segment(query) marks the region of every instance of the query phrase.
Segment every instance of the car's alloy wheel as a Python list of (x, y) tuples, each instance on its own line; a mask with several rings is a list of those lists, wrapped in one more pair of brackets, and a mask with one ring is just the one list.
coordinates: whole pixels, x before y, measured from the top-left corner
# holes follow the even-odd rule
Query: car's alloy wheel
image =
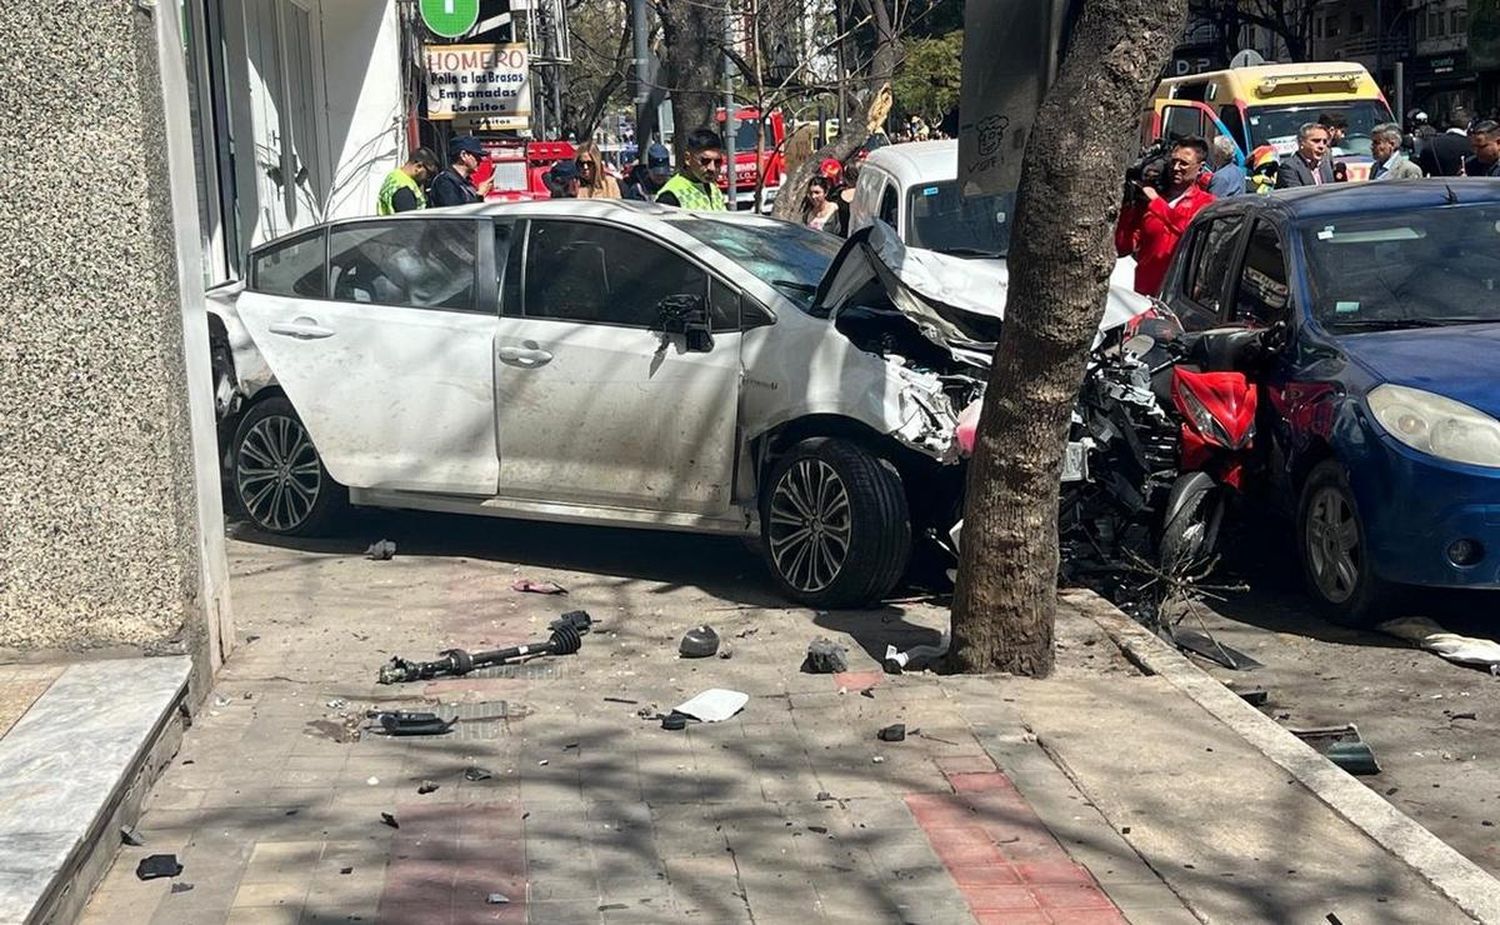
[(904, 574), (911, 551), (910, 517), (901, 475), (894, 465), (852, 442), (834, 438), (810, 438), (789, 449), (774, 465), (761, 489), (762, 544), (768, 565), (785, 595), (804, 604), (820, 608), (856, 607), (877, 601), (892, 590)]
[(848, 491), (834, 469), (822, 460), (804, 458), (796, 461), (776, 484), (770, 503), (767, 536), (769, 551), (778, 572), (797, 591), (810, 594), (824, 591), (836, 580), (849, 554), (852, 524)]
[(1353, 511), (1337, 486), (1324, 486), (1311, 495), (1304, 539), (1310, 577), (1323, 598), (1333, 604), (1343, 604), (1351, 598), (1357, 589), (1361, 572), (1360, 559), (1359, 530)]
[(306, 429), (287, 400), (278, 396), (253, 406), (240, 423), (235, 436), (232, 459), (234, 492), (240, 506), (257, 527), (274, 534), (303, 535), (320, 531), (343, 500), (343, 489), (330, 478)]

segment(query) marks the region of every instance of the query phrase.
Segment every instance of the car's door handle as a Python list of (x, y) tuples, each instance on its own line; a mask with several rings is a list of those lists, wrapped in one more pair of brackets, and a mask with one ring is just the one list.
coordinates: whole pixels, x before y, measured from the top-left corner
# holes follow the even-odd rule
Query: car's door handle
[(525, 369), (532, 369), (545, 365), (553, 359), (553, 354), (545, 350), (519, 347), (500, 347), (497, 352), (498, 359), (507, 365)]
[(321, 326), (313, 319), (305, 317), (300, 317), (290, 322), (281, 322), (269, 324), (270, 333), (302, 339), (318, 339), (333, 336), (335, 331)]

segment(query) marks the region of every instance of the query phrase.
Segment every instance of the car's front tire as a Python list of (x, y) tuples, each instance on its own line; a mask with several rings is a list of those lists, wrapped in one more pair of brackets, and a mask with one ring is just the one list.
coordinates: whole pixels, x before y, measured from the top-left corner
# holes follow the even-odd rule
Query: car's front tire
[(1334, 460), (1327, 460), (1314, 467), (1304, 485), (1298, 507), (1297, 528), (1298, 550), (1308, 591), (1322, 606), (1331, 621), (1346, 626), (1368, 626), (1378, 621), (1389, 598), (1390, 585), (1374, 574), (1368, 560), (1365, 528), (1343, 467)]
[(235, 498), (247, 517), (259, 529), (269, 533), (293, 536), (314, 535), (324, 532), (347, 504), (346, 490), (329, 476), (307, 431), (288, 400), (277, 395), (255, 404), (243, 417), (234, 434), (231, 457), (231, 477)]
[(806, 605), (826, 609), (855, 607), (873, 603), (888, 595), (904, 575), (912, 547), (910, 515), (901, 476), (893, 464), (848, 441), (835, 438), (811, 438), (796, 445), (776, 462), (762, 490), (762, 535), (767, 563), (784, 595)]

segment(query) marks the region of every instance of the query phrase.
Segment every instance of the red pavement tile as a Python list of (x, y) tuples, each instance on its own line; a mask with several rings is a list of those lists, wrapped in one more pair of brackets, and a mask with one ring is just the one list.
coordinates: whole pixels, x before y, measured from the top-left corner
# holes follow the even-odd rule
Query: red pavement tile
[(996, 841), (984, 828), (972, 825), (941, 827), (926, 830), (929, 839), (935, 845), (942, 847), (965, 847), (978, 846), (993, 847)]
[(438, 908), (420, 904), (388, 904), (382, 900), (376, 915), (376, 925), (452, 925), (451, 911), (446, 904)]
[(950, 784), (956, 792), (961, 793), (976, 791), (999, 790), (1014, 791), (1013, 787), (1007, 778), (1001, 773), (997, 771), (985, 773), (960, 773), (947, 775)]
[(973, 866), (955, 865), (949, 868), (951, 876), (961, 888), (1020, 885), (1021, 881), (1019, 876), (1013, 868), (1002, 864), (990, 864)]
[(972, 912), (1036, 911), (1041, 908), (1037, 901), (1024, 886), (1002, 886), (1000, 887), (977, 887), (962, 890)]
[(388, 903), (396, 905), (425, 904), (446, 910), (451, 903), (453, 884), (451, 860), (403, 859), (398, 857), (389, 863), (381, 896), (381, 906)]
[(1091, 885), (1030, 884), (1030, 889), (1040, 906), (1049, 910), (1111, 910), (1115, 908), (1113, 903), (1099, 886)]
[(876, 687), (884, 680), (883, 672), (868, 671), (866, 672), (848, 672), (836, 673), (832, 676), (835, 689), (842, 688), (852, 693)]
[(963, 806), (947, 794), (914, 793), (905, 795), (905, 802), (920, 826), (925, 830), (931, 828), (948, 828), (972, 825), (978, 821), (975, 813)]
[(979, 925), (1053, 925), (1055, 920), (1043, 912), (1025, 912), (1008, 911), (1004, 912), (976, 912), (975, 917)]
[(974, 845), (946, 845), (936, 840), (928, 839), (935, 852), (950, 871), (957, 867), (1004, 866), (1005, 858), (994, 844)]
[[(1094, 885), (1095, 881), (1087, 869), (1064, 857), (1055, 861), (1014, 861), (1015, 865), (1021, 878), (1030, 884), (1069, 885)], [(1001, 852), (1007, 852), (1008, 846), (1001, 845)]]

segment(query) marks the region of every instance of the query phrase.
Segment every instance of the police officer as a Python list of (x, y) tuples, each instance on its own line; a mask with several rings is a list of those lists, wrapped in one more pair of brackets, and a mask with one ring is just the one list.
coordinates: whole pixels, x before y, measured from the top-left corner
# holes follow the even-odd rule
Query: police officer
[(379, 191), (377, 199), (377, 214), (384, 215), (424, 208), (426, 204), (425, 187), (438, 172), (439, 166), (437, 158), (431, 150), (422, 147), (414, 150), (406, 163), (390, 172), (386, 177)]
[(654, 143), (648, 147), (645, 163), (635, 165), (628, 176), (623, 195), (625, 199), (652, 201), (673, 174), (670, 159), (670, 154), (666, 147), (658, 143)]
[(726, 211), (725, 195), (717, 187), (718, 176), (724, 165), (723, 141), (717, 133), (708, 129), (697, 129), (686, 138), (686, 156), (679, 170), (656, 195), (656, 202), (692, 210)]
[(450, 143), (451, 165), (433, 179), (428, 191), (430, 204), (434, 207), (453, 206), (480, 202), (489, 191), (492, 180), (488, 178), (477, 188), (470, 178), (487, 154), (479, 140), (472, 136), (461, 136)]

